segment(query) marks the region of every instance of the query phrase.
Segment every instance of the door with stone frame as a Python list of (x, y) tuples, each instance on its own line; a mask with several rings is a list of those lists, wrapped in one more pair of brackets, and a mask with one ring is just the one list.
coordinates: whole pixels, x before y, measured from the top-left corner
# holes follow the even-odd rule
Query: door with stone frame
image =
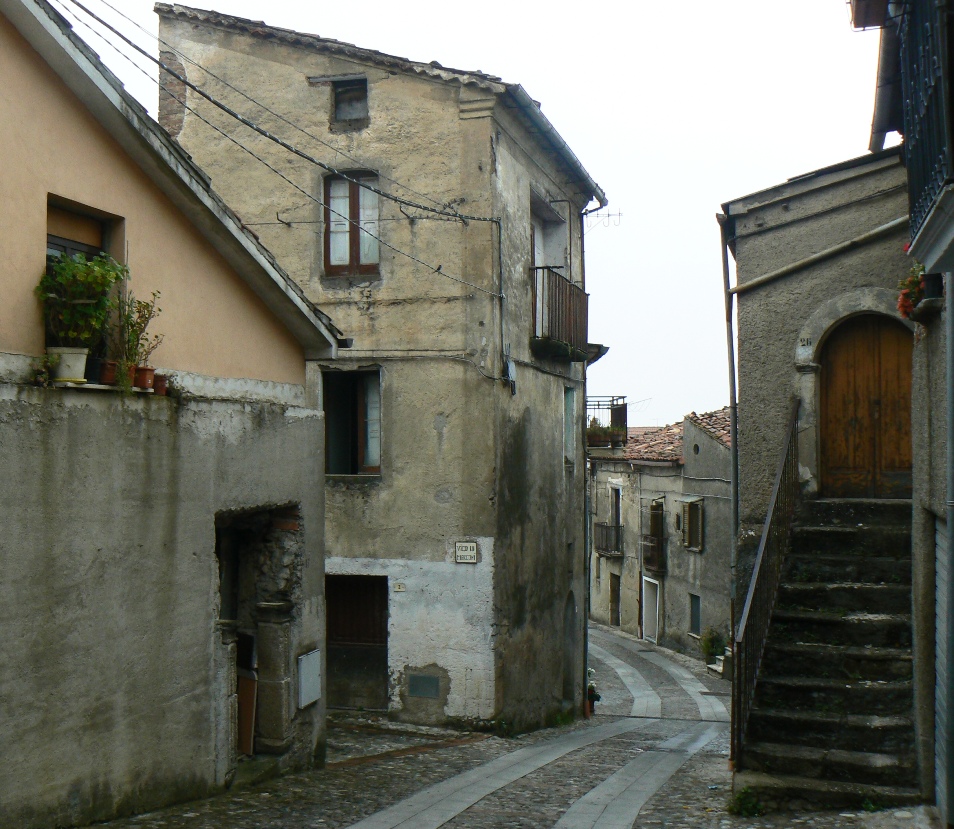
[(911, 387), (912, 335), (905, 325), (887, 316), (876, 314), (862, 314), (848, 319), (837, 326), (823, 345), (819, 372), (820, 494), (826, 497), (911, 498)]
[(326, 579), (327, 647), (327, 690), (329, 707), (387, 710), (389, 698), (388, 641), (388, 578), (384, 576), (327, 574)]

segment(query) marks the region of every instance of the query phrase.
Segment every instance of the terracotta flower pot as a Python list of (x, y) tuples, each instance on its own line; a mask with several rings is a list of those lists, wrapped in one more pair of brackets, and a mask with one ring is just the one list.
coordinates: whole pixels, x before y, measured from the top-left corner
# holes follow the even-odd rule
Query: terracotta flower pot
[(118, 366), (118, 362), (114, 360), (103, 360), (100, 365), (99, 383), (105, 385), (115, 385), (117, 382)]
[(154, 394), (164, 396), (167, 394), (168, 376), (161, 374), (155, 374), (153, 388)]
[(152, 389), (154, 385), (155, 371), (154, 367), (140, 366), (136, 366), (135, 371), (134, 386), (145, 389)]

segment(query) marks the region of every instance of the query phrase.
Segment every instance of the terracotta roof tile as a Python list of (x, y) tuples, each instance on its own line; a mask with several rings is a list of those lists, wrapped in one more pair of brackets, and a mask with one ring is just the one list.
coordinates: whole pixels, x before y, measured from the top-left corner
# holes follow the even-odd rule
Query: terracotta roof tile
[(661, 427), (632, 427), (628, 429), (627, 442), (624, 453), (624, 457), (630, 460), (678, 462), (682, 460), (682, 449), (683, 427), (682, 422)]
[(701, 414), (693, 412), (686, 417), (701, 429), (726, 446), (731, 446), (730, 417), (730, 410), (727, 406), (719, 410)]

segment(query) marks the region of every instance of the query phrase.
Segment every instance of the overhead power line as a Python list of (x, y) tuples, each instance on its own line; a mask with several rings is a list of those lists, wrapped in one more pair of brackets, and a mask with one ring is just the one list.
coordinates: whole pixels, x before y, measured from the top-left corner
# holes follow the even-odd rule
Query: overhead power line
[[(124, 59), (158, 86), (166, 91), (170, 96), (212, 129), (258, 161), (296, 190), (309, 199), (394, 252), (424, 267), (431, 272), (496, 298), (501, 298), (501, 294), (487, 289), (444, 271), (442, 265), (434, 266), (386, 241), (379, 236), (361, 227), (359, 223), (333, 209), (320, 199), (293, 181), (289, 177), (224, 130), (212, 123), (184, 101), (178, 98), (175, 93), (147, 72), (125, 53), (74, 14), (72, 18), (92, 32)], [(75, 0), (69, 0), (141, 53), (145, 54), (142, 50)]]
[[(463, 222), (470, 221), (495, 222), (495, 218), (462, 214), (458, 211), (432, 207), (408, 200), (381, 190), (359, 179), (350, 177), (344, 172), (312, 156), (290, 143), (266, 130), (250, 119), (239, 113), (207, 92), (167, 65), (161, 59), (154, 57), (120, 31), (104, 20), (77, 0), (68, 0), (73, 4), (160, 68), (210, 103), (258, 134), (282, 147), (293, 154), (337, 176), (341, 177), (375, 193), (382, 197), (416, 209), (451, 217)], [(256, 101), (252, 102), (309, 136), (315, 138), (300, 128)]]

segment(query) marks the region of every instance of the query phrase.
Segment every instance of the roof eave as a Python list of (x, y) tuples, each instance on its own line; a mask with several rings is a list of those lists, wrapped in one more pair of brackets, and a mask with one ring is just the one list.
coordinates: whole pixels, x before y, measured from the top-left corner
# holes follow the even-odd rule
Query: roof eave
[(153, 120), (56, 11), (43, 0), (0, 0), (0, 10), (128, 155), (245, 280), (265, 305), (283, 322), (302, 347), (306, 359), (336, 357), (339, 333), (329, 318), (310, 304), (292, 285), (289, 279), (269, 258), (268, 253), (249, 236), (236, 216), (210, 188), (207, 178), (182, 149)]

